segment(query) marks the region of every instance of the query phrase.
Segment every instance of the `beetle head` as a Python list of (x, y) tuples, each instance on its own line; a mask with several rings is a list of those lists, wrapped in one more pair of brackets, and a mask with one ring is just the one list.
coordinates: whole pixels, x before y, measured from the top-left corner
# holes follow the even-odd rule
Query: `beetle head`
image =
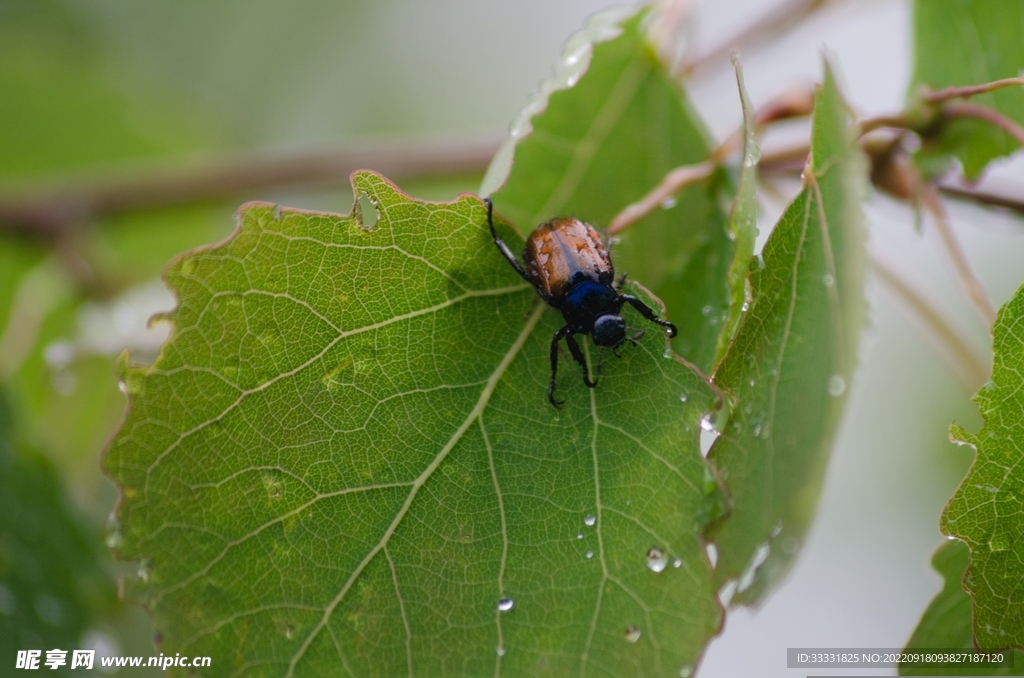
[(607, 314), (598, 317), (595, 321), (592, 330), (592, 336), (596, 345), (600, 346), (615, 347), (622, 343), (625, 339), (625, 323), (623, 318), (619, 315)]

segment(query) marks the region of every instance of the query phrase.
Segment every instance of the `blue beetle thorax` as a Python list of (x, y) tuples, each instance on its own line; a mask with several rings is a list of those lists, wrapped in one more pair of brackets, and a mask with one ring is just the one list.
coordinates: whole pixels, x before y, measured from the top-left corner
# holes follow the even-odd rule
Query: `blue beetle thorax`
[(572, 286), (561, 304), (560, 308), (566, 321), (580, 332), (589, 333), (597, 316), (609, 313), (616, 314), (621, 304), (617, 303), (618, 295), (610, 284), (588, 280), (576, 283)]

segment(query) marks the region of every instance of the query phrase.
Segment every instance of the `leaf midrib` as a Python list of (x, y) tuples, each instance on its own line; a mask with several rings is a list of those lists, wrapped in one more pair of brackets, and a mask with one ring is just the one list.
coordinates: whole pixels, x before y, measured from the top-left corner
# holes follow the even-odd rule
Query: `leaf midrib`
[(335, 597), (327, 606), (321, 619), (303, 642), (289, 662), (286, 678), (293, 678), (296, 666), (315, 639), (328, 623), (335, 609), (341, 602), (353, 584), (373, 559), (386, 545), (411, 506), (419, 490), (437, 469), (473, 423), (479, 418), (489, 402), (498, 382), (521, 349), (537, 324), (548, 306), (538, 303), (528, 318), (526, 323), (515, 341), (489, 378), (475, 406), (434, 459), (413, 483), (408, 496), (381, 538), (358, 565)]

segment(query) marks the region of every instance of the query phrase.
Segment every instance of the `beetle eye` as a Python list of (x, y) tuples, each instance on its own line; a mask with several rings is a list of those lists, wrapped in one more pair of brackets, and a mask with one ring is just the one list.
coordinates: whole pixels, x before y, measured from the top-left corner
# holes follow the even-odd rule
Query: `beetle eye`
[(593, 339), (596, 345), (601, 346), (615, 347), (622, 343), (625, 339), (625, 322), (621, 316), (608, 314), (598, 317), (594, 323), (592, 331)]

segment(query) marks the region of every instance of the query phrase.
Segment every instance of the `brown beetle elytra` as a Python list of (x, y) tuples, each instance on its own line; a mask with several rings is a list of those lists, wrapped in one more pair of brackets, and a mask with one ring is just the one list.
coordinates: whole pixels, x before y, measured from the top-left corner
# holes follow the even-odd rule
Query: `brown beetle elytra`
[(584, 385), (594, 389), (596, 382), (590, 379), (585, 359), (574, 334), (591, 335), (596, 345), (616, 349), (627, 340), (625, 322), (620, 313), (622, 305), (629, 303), (648, 320), (666, 328), (669, 337), (676, 336), (676, 326), (657, 317), (653, 310), (635, 297), (623, 293), (614, 283), (614, 268), (609, 255), (598, 233), (590, 225), (573, 218), (557, 218), (538, 227), (528, 238), (524, 254), (525, 268), (497, 234), (493, 222), (493, 204), (487, 198), (488, 222), (494, 242), (502, 254), (518, 274), (533, 285), (545, 302), (562, 312), (566, 325), (557, 331), (552, 339), (550, 352), (551, 374), (548, 399), (556, 408), (563, 403), (554, 398), (558, 358), (558, 343), (564, 337), (574, 359), (582, 368)]

